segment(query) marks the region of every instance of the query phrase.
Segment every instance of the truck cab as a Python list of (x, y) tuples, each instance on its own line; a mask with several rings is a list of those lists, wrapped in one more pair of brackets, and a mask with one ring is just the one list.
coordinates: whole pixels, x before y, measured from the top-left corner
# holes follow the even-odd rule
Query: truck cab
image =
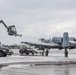
[(10, 49), (3, 46), (2, 45), (0, 42), (0, 57), (7, 57), (5, 56), (13, 54), (13, 52), (9, 50)]

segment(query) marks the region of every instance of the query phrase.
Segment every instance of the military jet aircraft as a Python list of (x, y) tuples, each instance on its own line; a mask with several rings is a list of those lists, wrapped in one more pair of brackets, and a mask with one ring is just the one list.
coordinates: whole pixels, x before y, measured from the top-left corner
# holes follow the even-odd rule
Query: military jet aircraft
[[(63, 37), (53, 37), (51, 41), (51, 39), (49, 40), (43, 39), (45, 38), (42, 38), (38, 39), (42, 42), (44, 42), (44, 44), (42, 43), (38, 43), (24, 42), (20, 42), (26, 44), (27, 44), (31, 46), (36, 46), (34, 47), (42, 50), (43, 50), (43, 53), (46, 48), (46, 51), (50, 49), (54, 49), (52, 48), (57, 49), (58, 47), (59, 50), (64, 49), (65, 50), (64, 55), (65, 53), (65, 57), (68, 57), (68, 50), (66, 49), (72, 49), (76, 48), (76, 38), (72, 37), (69, 37), (69, 36), (68, 32), (64, 32), (63, 35)], [(47, 43), (47, 44), (46, 45), (46, 43)]]

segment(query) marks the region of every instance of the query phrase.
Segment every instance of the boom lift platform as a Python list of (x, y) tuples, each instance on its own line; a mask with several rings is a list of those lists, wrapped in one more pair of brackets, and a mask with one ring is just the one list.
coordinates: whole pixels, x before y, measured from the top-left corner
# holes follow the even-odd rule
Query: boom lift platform
[(21, 36), (19, 37), (23, 36), (21, 34), (17, 34), (17, 29), (16, 31), (15, 25), (9, 26), (6, 25), (3, 20), (0, 20), (0, 24), (1, 23), (6, 27), (8, 34), (8, 35), (13, 36)]

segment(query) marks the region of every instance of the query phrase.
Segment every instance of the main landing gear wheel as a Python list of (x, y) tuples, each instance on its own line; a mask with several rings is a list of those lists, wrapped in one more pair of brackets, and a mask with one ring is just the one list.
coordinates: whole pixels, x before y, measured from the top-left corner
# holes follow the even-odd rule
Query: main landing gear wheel
[(68, 52), (66, 47), (64, 54), (65, 52), (65, 57), (68, 57)]

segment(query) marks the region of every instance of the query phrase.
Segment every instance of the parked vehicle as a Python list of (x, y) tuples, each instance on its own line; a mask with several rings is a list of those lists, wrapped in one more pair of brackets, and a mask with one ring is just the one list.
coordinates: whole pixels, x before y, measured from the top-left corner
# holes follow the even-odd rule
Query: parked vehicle
[(0, 43), (0, 57), (6, 57), (8, 55), (12, 55), (13, 53), (9, 48), (3, 47)]
[(35, 50), (34, 50), (31, 48), (23, 48), (19, 50), (19, 52), (22, 56), (24, 54), (29, 55), (32, 54), (30, 55), (34, 55), (35, 52), (36, 54)]

